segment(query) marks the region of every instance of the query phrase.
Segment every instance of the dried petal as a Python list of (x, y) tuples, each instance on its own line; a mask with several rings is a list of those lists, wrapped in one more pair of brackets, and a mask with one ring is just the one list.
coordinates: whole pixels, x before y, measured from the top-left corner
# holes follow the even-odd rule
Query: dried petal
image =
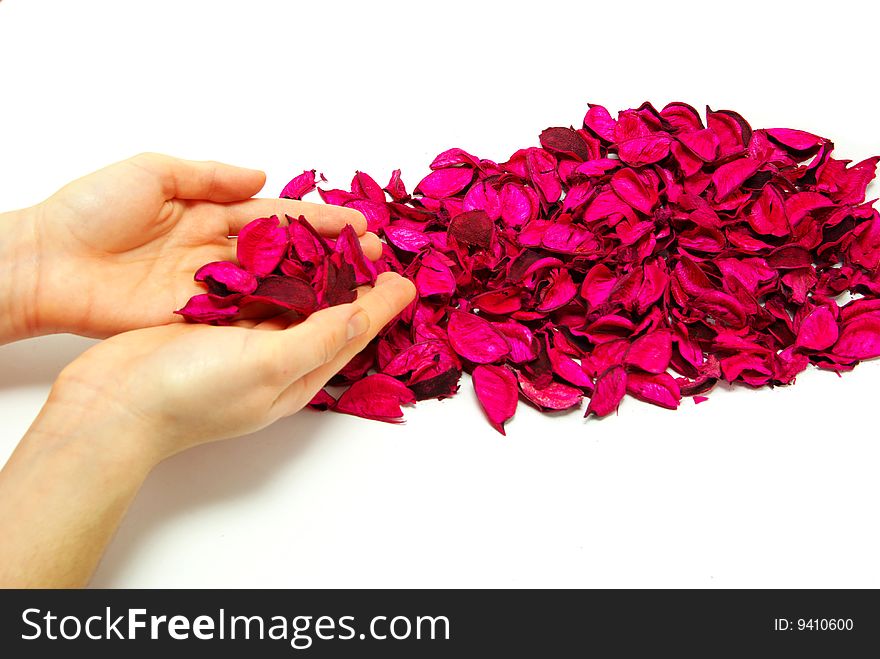
[(308, 407), (314, 409), (323, 411), (325, 410), (332, 409), (336, 403), (336, 399), (324, 389), (322, 389), (308, 402)]
[(544, 386), (540, 386), (520, 372), (518, 378), (520, 389), (527, 400), (543, 411), (553, 411), (566, 410), (580, 405), (583, 395), (582, 391), (574, 387), (561, 383), (552, 381)]
[(838, 340), (838, 328), (835, 318), (826, 306), (818, 306), (802, 320), (797, 334), (796, 347), (820, 351), (830, 347)]
[(494, 224), (485, 211), (481, 210), (474, 210), (461, 213), (451, 219), (449, 226), (449, 234), (462, 244), (482, 248), (489, 248), (494, 234)]
[(611, 186), (621, 199), (640, 212), (650, 214), (658, 201), (658, 179), (648, 172), (640, 174), (629, 168), (617, 170), (611, 179)]
[(640, 166), (655, 163), (665, 158), (669, 151), (671, 140), (669, 136), (664, 134), (653, 134), (634, 138), (618, 144), (618, 155), (622, 161), (632, 166)]
[(288, 248), (288, 231), (286, 227), (280, 227), (277, 215), (267, 218), (259, 218), (248, 223), (239, 231), (237, 245), (237, 258), (244, 269), (258, 277), (263, 277), (269, 274), (277, 267)]
[(400, 423), (403, 415), (401, 405), (414, 403), (416, 399), (412, 391), (393, 377), (383, 374), (372, 374), (352, 384), (339, 398), (334, 409), (338, 412), (369, 419), (392, 423)]
[(478, 365), (474, 370), (472, 376), (475, 391), (479, 402), (491, 424), (500, 433), (505, 436), (504, 424), (515, 415), (518, 399), (517, 378), (507, 367), (490, 365)]
[(601, 418), (616, 411), (626, 391), (627, 375), (626, 371), (620, 366), (615, 366), (602, 373), (596, 380), (594, 388), (585, 416), (593, 414)]
[(840, 336), (832, 351), (836, 356), (855, 359), (868, 359), (880, 356), (880, 314), (874, 313), (856, 317), (845, 324), (840, 332)]
[(218, 296), (210, 293), (196, 295), (191, 298), (184, 307), (174, 312), (182, 316), (188, 321), (211, 324), (235, 319), (240, 308), (229, 298)]
[(307, 315), (313, 312), (317, 307), (317, 297), (312, 287), (306, 282), (299, 279), (280, 276), (270, 276), (261, 280), (255, 291), (242, 299), (242, 304), (256, 302), (273, 305), (281, 308), (295, 311), (303, 315)]
[(450, 295), (454, 293), (456, 286), (455, 278), (450, 269), (450, 263), (449, 259), (435, 252), (430, 252), (422, 258), (415, 279), (416, 287), (421, 297), (427, 297), (435, 295)]
[(681, 399), (679, 386), (675, 379), (666, 373), (661, 373), (652, 375), (634, 372), (627, 375), (626, 386), (626, 393), (638, 399), (668, 409), (677, 409)]
[(421, 181), (416, 187), (416, 191), (435, 199), (439, 199), (451, 196), (463, 190), (473, 179), (473, 170), (465, 167), (450, 167), (435, 170)]
[(252, 293), (257, 287), (257, 280), (255, 276), (232, 263), (225, 262), (214, 262), (204, 265), (196, 272), (194, 277), (195, 281), (204, 282), (208, 285), (210, 293), (222, 296), (237, 293), (245, 294)]
[(316, 179), (315, 174), (316, 170), (305, 170), (303, 173), (295, 177), (286, 184), (279, 196), (284, 198), (300, 200), (302, 197), (316, 189)]
[(473, 363), (484, 364), (498, 362), (509, 354), (510, 350), (507, 342), (502, 335), (495, 330), (490, 323), (476, 315), (456, 310), (451, 310), (447, 329), (450, 343), (457, 354)]
[(635, 340), (630, 347), (625, 359), (626, 363), (649, 373), (659, 374), (666, 370), (672, 357), (672, 341), (671, 332), (664, 330), (658, 330), (644, 335)]
[(347, 264), (351, 265), (355, 274), (355, 284), (360, 285), (371, 284), (375, 282), (377, 273), (373, 264), (365, 255), (356, 232), (351, 225), (346, 225), (341, 231), (336, 241), (335, 249)]

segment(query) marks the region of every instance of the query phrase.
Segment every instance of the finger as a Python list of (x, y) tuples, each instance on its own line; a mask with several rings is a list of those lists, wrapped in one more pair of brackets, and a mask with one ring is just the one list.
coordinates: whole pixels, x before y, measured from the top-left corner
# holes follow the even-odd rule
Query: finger
[(361, 246), (365, 254), (370, 260), (375, 261), (380, 258), (383, 252), (382, 243), (378, 236), (372, 232), (368, 232), (359, 238)]
[[(385, 273), (378, 278), (375, 287), (349, 306), (356, 307), (363, 311), (369, 319), (369, 328), (361, 334), (338, 344), (334, 355), (330, 356), (330, 350), (326, 350), (315, 359), (307, 360), (307, 365), (312, 365), (313, 369), (304, 373), (296, 373), (289, 387), (276, 400), (276, 409), (283, 415), (288, 415), (298, 410), (305, 401), (309, 400), (330, 378), (340, 370), (359, 352), (393, 319), (411, 302), (415, 295), (415, 288), (411, 282), (393, 273)], [(285, 335), (282, 344), (287, 343), (291, 350), (301, 354), (298, 346), (312, 334), (307, 321), (280, 334)], [(321, 341), (317, 336), (311, 341)]]
[(148, 171), (160, 181), (166, 199), (194, 199), (221, 202), (231, 202), (250, 198), (262, 189), (266, 178), (264, 172), (211, 161), (198, 161), (184, 160), (161, 154), (151, 153), (144, 153), (125, 161), (132, 165)]
[(276, 215), (283, 220), (285, 214), (295, 218), (302, 216), (323, 235), (336, 236), (346, 224), (352, 225), (358, 235), (363, 235), (367, 228), (367, 222), (363, 214), (354, 209), (331, 205), (283, 199), (254, 198), (227, 204), (223, 207), (228, 221), (230, 235), (236, 235), (243, 226), (255, 218)]

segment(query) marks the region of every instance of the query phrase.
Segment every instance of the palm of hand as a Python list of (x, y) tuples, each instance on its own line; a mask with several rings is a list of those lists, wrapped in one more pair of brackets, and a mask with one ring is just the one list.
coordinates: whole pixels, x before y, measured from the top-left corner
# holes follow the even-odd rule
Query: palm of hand
[(123, 331), (181, 321), (173, 312), (202, 289), (192, 279), (197, 268), (215, 260), (235, 260), (235, 236), (242, 225), (258, 216), (301, 213), (313, 216), (319, 229), (331, 235), (349, 222), (363, 235), (366, 221), (357, 211), (288, 200), (250, 198), (264, 186), (264, 173), (215, 163), (196, 163), (153, 154), (144, 154), (106, 168), (67, 185), (41, 205), (38, 228), (42, 264), (38, 287), (44, 315), (38, 324), (50, 331), (64, 330), (101, 338)]

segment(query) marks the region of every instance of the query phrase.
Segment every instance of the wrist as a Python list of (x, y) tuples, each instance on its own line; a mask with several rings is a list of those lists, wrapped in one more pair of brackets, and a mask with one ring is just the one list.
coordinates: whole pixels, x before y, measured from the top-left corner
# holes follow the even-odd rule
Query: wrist
[(46, 455), (65, 455), (77, 464), (86, 463), (94, 465), (100, 471), (124, 481), (140, 483), (163, 457), (157, 453), (154, 434), (146, 425), (124, 411), (115, 408), (115, 404), (97, 393), (90, 397), (61, 388), (56, 384), (51, 391), (48, 399), (22, 441), (23, 448)]
[(4, 265), (4, 276), (0, 281), (0, 344), (35, 336), (44, 333), (40, 324), (39, 289), (40, 246), (39, 245), (37, 219), (40, 209), (36, 206), (0, 214), (0, 258)]

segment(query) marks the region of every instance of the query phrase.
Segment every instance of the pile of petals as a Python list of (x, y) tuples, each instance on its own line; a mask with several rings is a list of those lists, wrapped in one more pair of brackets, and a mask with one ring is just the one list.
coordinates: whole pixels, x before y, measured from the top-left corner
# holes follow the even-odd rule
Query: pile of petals
[[(754, 129), (737, 112), (707, 110), (705, 119), (687, 103), (672, 103), (659, 111), (649, 104), (612, 115), (603, 107), (591, 104), (580, 128), (548, 128), (540, 134), (540, 145), (518, 150), (500, 164), (454, 148), (441, 153), (410, 195), (396, 170), (384, 189), (365, 173), (356, 173), (348, 190), (318, 190), (324, 202), (358, 209), (385, 243), (382, 257), (374, 264), (365, 259), (350, 228), (334, 242), (319, 237), (302, 219), (282, 228), (274, 218), (254, 220), (239, 236), (239, 264), (208, 264), (195, 277), (210, 289), (179, 312), (199, 322), (232, 322), (243, 305), (259, 301), (269, 313), (292, 309), (305, 314), (324, 305), (350, 301), (355, 287), (390, 269), (415, 282), (419, 297), (330, 383), (347, 388), (337, 400), (325, 389), (312, 402), (313, 406), (385, 421), (399, 420), (403, 403), (455, 395), (463, 371), (470, 373), (476, 394), (491, 425), (501, 433), (521, 399), (545, 412), (578, 408), (587, 396), (586, 415), (604, 416), (616, 411), (624, 395), (673, 410), (686, 395), (698, 402), (719, 381), (756, 387), (790, 384), (808, 365), (843, 372), (865, 359), (880, 356), (880, 214), (864, 199), (879, 158), (853, 163), (832, 158), (833, 143), (814, 134), (789, 128)], [(288, 184), (281, 196), (297, 199), (316, 188), (315, 171), (306, 171)]]

